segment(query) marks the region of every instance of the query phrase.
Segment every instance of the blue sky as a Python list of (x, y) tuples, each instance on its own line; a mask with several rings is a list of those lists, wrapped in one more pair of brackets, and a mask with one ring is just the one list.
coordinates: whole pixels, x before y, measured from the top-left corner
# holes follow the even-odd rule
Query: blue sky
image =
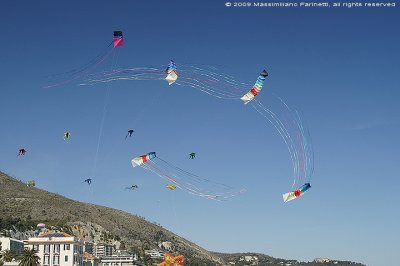
[[(228, 8), (218, 1), (40, 1), (3, 1), (0, 6), (0, 28), (2, 32), (0, 74), (1, 99), (0, 112), (0, 169), (23, 180), (35, 179), (38, 187), (61, 194), (76, 200), (108, 206), (137, 214), (157, 223), (209, 250), (225, 252), (255, 251), (278, 257), (308, 261), (316, 257), (326, 257), (363, 262), (369, 265), (393, 265), (398, 251), (399, 182), (400, 84), (400, 38), (398, 31), (400, 21), (399, 8), (352, 9)], [(215, 66), (239, 80), (252, 83), (264, 67), (271, 73), (258, 99), (268, 106), (270, 92), (283, 96), (290, 106), (300, 110), (312, 136), (315, 156), (315, 171), (312, 180), (312, 190), (302, 198), (288, 204), (282, 202), (281, 194), (291, 188), (292, 179), (290, 157), (279, 134), (251, 109), (238, 102), (216, 99), (189, 87), (170, 86), (160, 81), (124, 81), (82, 88), (74, 83), (43, 90), (47, 76), (79, 67), (92, 59), (109, 44), (114, 30), (124, 31), (125, 45), (119, 50), (118, 67), (124, 68), (167, 64), (170, 59), (180, 62)], [(134, 156), (153, 150), (183, 168), (207, 178), (248, 189), (247, 193), (228, 202), (218, 203), (189, 195), (180, 190), (172, 192), (164, 188), (165, 182), (157, 176), (141, 169), (131, 167), (130, 161)], [(104, 126), (95, 165), (99, 129), (104, 113)], [(122, 188), (137, 183), (140, 189), (130, 194)], [(135, 128), (135, 137), (124, 141), (126, 130)], [(19, 147), (24, 147), (29, 151), (24, 158), (16, 157)], [(71, 142), (65, 143), (61, 137), (66, 130), (71, 131)], [(95, 180), (90, 188), (81, 181), (90, 176)], [(187, 154), (193, 151), (198, 153), (196, 160), (187, 160)], [(99, 70), (110, 69), (108, 61)], [(248, 136), (256, 136), (249, 146)]]

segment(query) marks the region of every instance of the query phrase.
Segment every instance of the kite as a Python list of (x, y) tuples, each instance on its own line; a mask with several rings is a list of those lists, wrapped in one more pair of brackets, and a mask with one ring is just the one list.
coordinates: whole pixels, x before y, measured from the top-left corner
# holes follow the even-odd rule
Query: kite
[(176, 186), (172, 184), (167, 184), (166, 187), (167, 188), (171, 190), (175, 190), (176, 188)]
[(132, 162), (133, 167), (140, 166), (141, 166), (148, 161), (153, 159), (156, 158), (156, 154), (155, 152), (151, 152), (137, 157), (132, 160), (131, 162)]
[(310, 189), (311, 187), (310, 183), (306, 183), (298, 189), (287, 193), (283, 194), (283, 198), (284, 202), (288, 202), (297, 198), (303, 195), (306, 191)]
[(24, 156), (25, 155), (27, 151), (23, 148), (19, 149), (19, 152), (17, 156)]
[(43, 223), (39, 223), (38, 225), (37, 223), (36, 232), (35, 230), (35, 235), (38, 236), (42, 230), (44, 227), (45, 229), (45, 224)]
[[(278, 101), (277, 109), (269, 103), (265, 105), (259, 101), (258, 95), (261, 91), (266, 79), (269, 75), (267, 71), (263, 70), (252, 87), (250, 83), (243, 83), (239, 82), (232, 77), (217, 71), (213, 67), (179, 64), (179, 80), (175, 80), (173, 84), (193, 88), (217, 98), (238, 101), (242, 102), (246, 105), (250, 105), (256, 112), (260, 114), (265, 123), (274, 127), (282, 138), (289, 152), (293, 169), (293, 179), (292, 190), (306, 183), (309, 183), (314, 169), (314, 157), (311, 136), (298, 111), (289, 107), (283, 99), (273, 93), (269, 94), (268, 101)], [(141, 67), (130, 69), (123, 69), (112, 72), (104, 72), (93, 76), (82, 85), (92, 85), (120, 80), (161, 80), (166, 79), (165, 74), (176, 69), (176, 64), (172, 60), (165, 71), (163, 66), (153, 67)], [(196, 192), (199, 187), (195, 187)], [(188, 157), (192, 159), (195, 157)]]
[(68, 131), (64, 133), (64, 140), (67, 141), (69, 140), (70, 136), (70, 131), (69, 133)]
[(180, 255), (181, 256), (174, 256), (168, 253), (164, 253), (164, 261), (156, 265), (159, 266), (184, 266), (184, 256)]
[(133, 185), (129, 187), (124, 188), (130, 190), (138, 189), (138, 186), (137, 185)]
[(123, 46), (123, 36), (122, 31), (114, 31), (114, 35), (113, 42), (114, 47), (121, 46)]
[[(92, 85), (121, 80), (166, 80), (169, 85), (175, 84), (196, 89), (207, 94), (217, 98), (235, 100), (239, 100), (246, 96), (243, 96), (251, 85), (249, 82), (243, 83), (236, 80), (231, 76), (218, 71), (215, 67), (209, 66), (203, 66), (201, 67), (194, 65), (179, 64), (179, 81), (178, 78), (177, 65), (172, 59), (165, 70), (165, 66), (152, 66), (138, 67), (127, 69), (121, 69), (103, 72), (91, 75), (83, 82), (79, 85)], [(261, 89), (263, 81), (265, 77), (261, 76), (254, 86), (255, 89), (251, 91), (258, 93)], [(264, 70), (261, 74), (265, 76), (269, 74)], [(252, 93), (251, 96), (255, 97)]]
[(83, 181), (88, 183), (88, 185), (91, 185), (92, 181), (92, 179), (90, 178), (87, 179)]
[(189, 154), (189, 157), (190, 159), (194, 159), (196, 157), (196, 153), (193, 152)]
[(139, 166), (154, 173), (170, 183), (166, 187), (172, 190), (178, 188), (184, 190), (189, 193), (198, 196), (219, 201), (226, 200), (245, 192), (245, 190), (235, 191), (232, 187), (203, 178), (184, 170), (158, 157), (154, 151), (146, 154), (136, 157), (131, 161), (133, 167)]
[(245, 94), (241, 99), (244, 103), (245, 104), (246, 104), (253, 100), (258, 94), (261, 90), (263, 86), (265, 79), (268, 75), (267, 71), (265, 70), (263, 70), (260, 74), (255, 84), (250, 91)]
[(171, 85), (176, 82), (176, 81), (178, 77), (177, 73), (177, 69), (176, 65), (173, 60), (171, 60), (165, 72), (168, 75), (165, 78), (169, 85)]
[(43, 223), (39, 223), (38, 225), (37, 223), (37, 228), (41, 229), (44, 228), (45, 228), (45, 224)]
[(128, 131), (128, 132), (125, 138), (126, 140), (128, 136), (131, 137), (132, 137), (132, 135), (134, 132), (135, 131), (131, 129), (129, 130)]

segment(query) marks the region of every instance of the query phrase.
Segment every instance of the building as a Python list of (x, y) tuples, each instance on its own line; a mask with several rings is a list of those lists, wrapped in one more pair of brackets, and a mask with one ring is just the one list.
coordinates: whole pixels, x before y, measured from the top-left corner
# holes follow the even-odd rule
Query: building
[(23, 241), (7, 237), (0, 237), (0, 252), (6, 250), (11, 250), (14, 254), (14, 256), (18, 256), (21, 255), (24, 248), (24, 244)]
[(114, 246), (110, 244), (100, 243), (93, 245), (94, 250), (94, 254), (93, 252), (92, 254), (99, 258), (104, 257), (108, 257), (113, 255)]
[(100, 260), (98, 260), (100, 259), (91, 254), (87, 252), (84, 252), (84, 266), (98, 266)]
[(3, 262), (4, 264), (4, 266), (19, 266), (19, 261), (12, 260), (14, 261), (10, 262)]
[(151, 257), (149, 258), (155, 259), (164, 258), (164, 253), (163, 251), (155, 250), (145, 250), (145, 254), (149, 256)]
[(94, 253), (94, 243), (90, 242), (86, 242), (85, 240), (85, 247), (84, 252), (86, 252), (93, 255)]
[(325, 263), (333, 261), (332, 260), (328, 258), (316, 258), (315, 257), (314, 262), (321, 263)]
[(40, 265), (45, 266), (83, 266), (83, 252), (84, 242), (76, 237), (63, 233), (48, 232), (37, 237), (28, 238), (27, 245), (28, 248), (36, 250), (38, 255), (40, 259)]
[(116, 253), (111, 256), (102, 257), (100, 262), (101, 266), (132, 266), (139, 265), (137, 261), (137, 259), (138, 259), (136, 254), (131, 254), (125, 251), (121, 251), (119, 249)]
[(129, 251), (125, 250), (116, 250), (115, 253), (116, 255), (123, 256), (134, 256), (135, 260), (139, 259), (138, 258), (137, 254), (130, 253)]

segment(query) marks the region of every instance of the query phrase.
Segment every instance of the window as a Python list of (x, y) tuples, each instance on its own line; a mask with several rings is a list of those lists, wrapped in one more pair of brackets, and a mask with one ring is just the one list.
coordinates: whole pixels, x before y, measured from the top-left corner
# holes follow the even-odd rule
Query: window
[(44, 245), (44, 251), (45, 253), (49, 253), (50, 251), (50, 245)]
[(33, 244), (33, 248), (35, 251), (39, 251), (39, 246), (40, 245), (36, 244), (34, 246)]
[(53, 265), (59, 265), (59, 255), (54, 255), (53, 258)]
[(70, 250), (70, 244), (64, 244), (64, 250)]
[(55, 244), (54, 247), (53, 251), (55, 252), (53, 253), (59, 253), (60, 251), (60, 244)]
[(43, 262), (44, 260), (43, 265), (49, 265), (50, 263), (50, 256), (49, 255), (45, 255), (44, 258)]
[(68, 255), (65, 255), (65, 260), (63, 261), (68, 262)]

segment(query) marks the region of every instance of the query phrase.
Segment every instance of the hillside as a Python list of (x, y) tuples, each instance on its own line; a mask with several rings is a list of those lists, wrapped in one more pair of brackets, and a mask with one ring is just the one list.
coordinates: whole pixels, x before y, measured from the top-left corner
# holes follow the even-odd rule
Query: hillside
[(144, 249), (159, 249), (163, 242), (171, 242), (173, 246), (165, 245), (172, 254), (181, 254), (185, 256), (185, 265), (235, 265), (239, 266), (246, 265), (259, 265), (280, 266), (284, 265), (309, 266), (351, 266), (362, 266), (362, 264), (351, 262), (346, 262), (334, 260), (326, 262), (298, 262), (294, 260), (277, 259), (263, 254), (253, 253), (238, 253), (230, 254), (211, 252), (206, 250), (187, 240), (182, 238), (158, 225), (149, 222), (142, 218), (129, 213), (114, 209), (97, 205), (78, 202), (54, 193), (33, 187), (29, 187), (24, 183), (12, 177), (0, 172), (0, 233), (20, 239), (26, 239), (33, 235), (37, 223), (44, 222), (49, 230), (58, 230), (73, 234), (89, 242), (99, 241), (113, 244), (118, 248), (130, 250), (144, 257)]
[(301, 262), (294, 260), (289, 260), (277, 258), (272, 257), (264, 254), (256, 253), (234, 253), (230, 254), (222, 253), (218, 253), (214, 252), (214, 254), (221, 258), (229, 264), (237, 266), (257, 265), (280, 266), (365, 266), (364, 264), (347, 261), (343, 261), (331, 259), (316, 259), (311, 262)]
[(129, 213), (106, 207), (74, 201), (60, 195), (33, 187), (29, 187), (25, 184), (5, 174), (0, 171), (0, 210), (3, 227), (11, 225), (9, 221), (20, 229), (29, 229), (33, 230), (38, 222), (44, 222), (48, 227), (52, 226), (56, 229), (63, 230), (74, 234), (88, 241), (99, 240), (114, 244), (118, 247), (122, 243), (126, 248), (139, 253), (144, 249), (159, 248), (158, 244), (167, 241), (173, 243), (171, 252), (184, 255), (189, 261), (198, 263), (202, 265), (224, 265), (223, 261), (217, 256), (191, 242), (184, 239), (161, 227)]

